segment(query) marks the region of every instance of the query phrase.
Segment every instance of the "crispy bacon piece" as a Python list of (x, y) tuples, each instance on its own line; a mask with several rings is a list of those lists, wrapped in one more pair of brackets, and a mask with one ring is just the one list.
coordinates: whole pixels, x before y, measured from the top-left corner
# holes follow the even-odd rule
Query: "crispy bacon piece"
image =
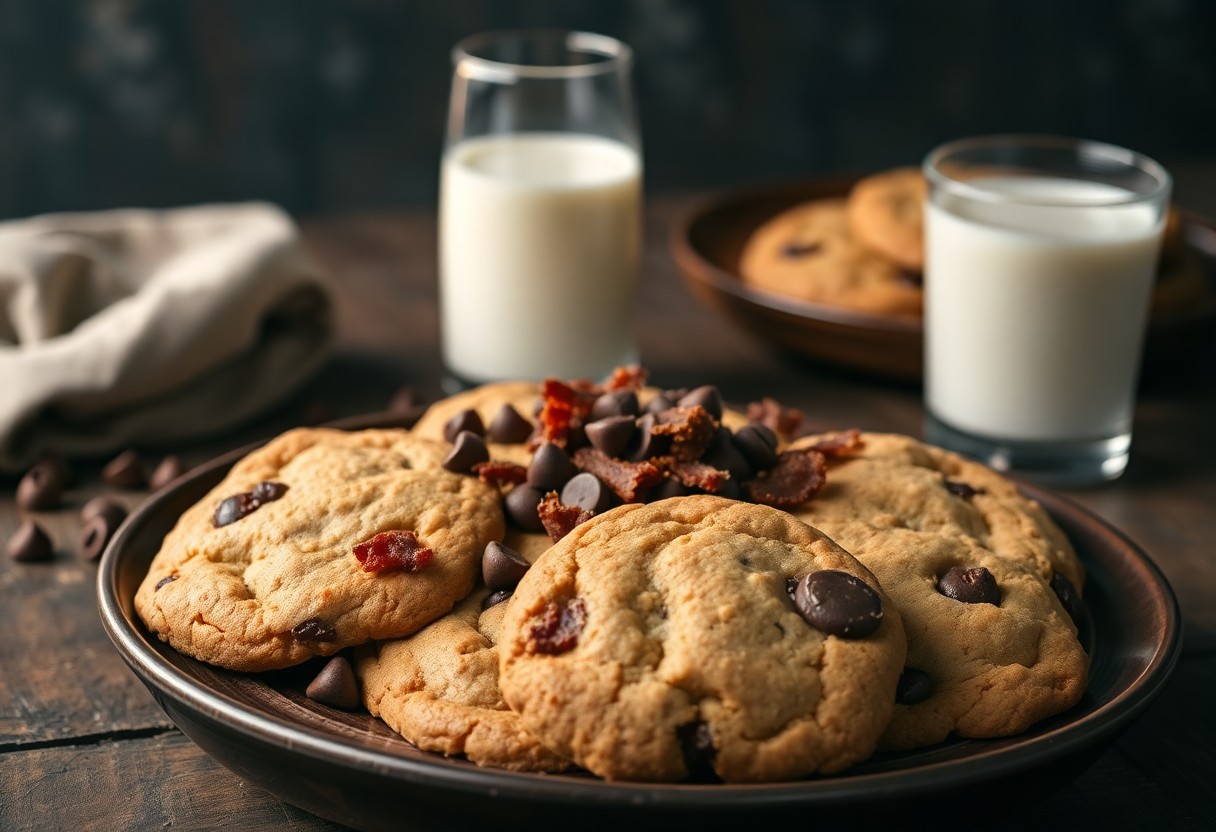
[(787, 438), (795, 436), (804, 419), (803, 413), (799, 410), (782, 406), (778, 401), (770, 397), (765, 397), (758, 401), (749, 402), (747, 410), (747, 414), (749, 421), (761, 423), (780, 435)]
[(579, 597), (565, 602), (551, 602), (533, 618), (528, 630), (528, 652), (550, 655), (557, 655), (567, 652), (577, 646), (579, 634), (585, 625), (587, 616), (585, 604)]
[(541, 443), (548, 442), (564, 447), (570, 431), (588, 415), (597, 395), (595, 385), (573, 385), (551, 378), (544, 381), (542, 387), (542, 396), (544, 405), (540, 413), (539, 424)]
[(603, 392), (627, 389), (639, 390), (644, 386), (648, 373), (638, 365), (630, 365), (615, 368), (611, 376), (603, 385)]
[(638, 501), (639, 495), (660, 482), (663, 477), (663, 470), (652, 461), (631, 462), (610, 457), (597, 449), (590, 447), (577, 449), (572, 459), (577, 467), (598, 477), (613, 490), (622, 501), (629, 503)]
[(855, 428), (826, 434), (808, 448), (818, 451), (830, 458), (837, 458), (848, 455), (864, 447), (864, 441), (861, 437), (861, 431)]
[(403, 530), (391, 530), (382, 532), (367, 540), (354, 546), (353, 553), (367, 572), (378, 573), (394, 570), (401, 570), (412, 573), (420, 572), (432, 563), (434, 553), (430, 548), (422, 547), (413, 531)]
[(821, 488), (826, 478), (826, 456), (815, 450), (782, 451), (774, 468), (743, 483), (743, 488), (750, 499), (755, 502), (781, 508), (791, 507), (807, 501)]
[(560, 540), (568, 534), (578, 525), (594, 517), (594, 513), (577, 506), (569, 506), (562, 503), (556, 492), (548, 492), (537, 506), (537, 510), (540, 520), (554, 543)]
[(671, 459), (666, 462), (664, 467), (682, 483), (686, 486), (716, 493), (730, 476), (728, 472), (698, 461), (683, 461)]
[(472, 466), (472, 471), (483, 483), (500, 485), (509, 484), (517, 484), (525, 482), (527, 477), (527, 468), (515, 463), (498, 460), (477, 463)]
[(671, 443), (671, 456), (680, 461), (694, 461), (700, 458), (713, 440), (716, 433), (716, 424), (711, 414), (703, 406), (695, 405), (690, 407), (674, 407), (657, 414), (655, 423), (651, 430), (651, 434), (670, 437)]

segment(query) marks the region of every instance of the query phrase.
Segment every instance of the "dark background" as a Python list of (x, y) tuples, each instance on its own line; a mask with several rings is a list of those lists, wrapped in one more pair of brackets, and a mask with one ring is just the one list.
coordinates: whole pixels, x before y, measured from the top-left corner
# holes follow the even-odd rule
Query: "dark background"
[(580, 27), (617, 36), (634, 46), (648, 188), (653, 192), (697, 189), (752, 179), (842, 172), (918, 161), (936, 142), (969, 134), (1010, 131), (1065, 133), (1125, 144), (1170, 164), (1211, 157), (1216, 147), (1216, 3), (1193, 0), (992, 0), (969, 2), (742, 0), (519, 0), (0, 0), (0, 217), (52, 211), (258, 198), (272, 200), (301, 215), (434, 204), (449, 77), (449, 49), (461, 36), (488, 29), (528, 26)]

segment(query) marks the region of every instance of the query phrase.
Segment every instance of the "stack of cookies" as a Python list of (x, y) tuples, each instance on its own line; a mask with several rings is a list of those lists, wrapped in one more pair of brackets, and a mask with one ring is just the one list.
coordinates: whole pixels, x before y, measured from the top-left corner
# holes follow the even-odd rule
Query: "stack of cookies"
[[(739, 269), (742, 280), (753, 287), (810, 302), (874, 314), (919, 317), (923, 314), (924, 208), (928, 188), (919, 168), (903, 167), (880, 172), (860, 179), (843, 198), (814, 199), (797, 205), (766, 221), (751, 234), (741, 255)], [(1210, 293), (1199, 256), (1186, 242), (1181, 212), (1172, 206), (1167, 219), (1150, 314), (1157, 319), (1184, 312)]]
[(1084, 692), (1089, 661), (1078, 639), (1084, 571), (1067, 540), (1040, 507), (991, 470), (905, 437), (849, 431), (791, 439), (797, 416), (768, 399), (741, 412), (724, 406), (716, 387), (664, 391), (643, 386), (640, 372), (620, 371), (604, 386), (557, 382), (491, 385), (439, 402), (409, 431), (294, 430), (247, 456), (171, 530), (136, 596), (136, 608), (151, 632), (190, 656), (235, 670), (258, 672), (332, 656), (308, 695), (345, 708), (364, 707), (421, 749), (510, 770), (558, 771), (576, 767), (619, 780), (764, 782), (840, 772), (880, 749), (911, 749), (961, 737), (1005, 737), (1073, 706)]

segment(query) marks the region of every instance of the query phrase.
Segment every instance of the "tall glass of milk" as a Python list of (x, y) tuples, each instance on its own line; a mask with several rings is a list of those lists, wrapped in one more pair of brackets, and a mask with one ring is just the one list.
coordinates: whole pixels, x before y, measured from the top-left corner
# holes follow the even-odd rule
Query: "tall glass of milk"
[(1046, 136), (991, 136), (952, 142), (931, 152), (923, 165), (930, 186), (926, 209), (925, 330), (926, 438), (978, 458), (996, 467), (1056, 485), (1092, 484), (1120, 477), (1128, 463), (1139, 360), (1171, 180), (1160, 164), (1129, 150), (1097, 142)]
[(641, 239), (641, 152), (630, 81), (631, 52), (627, 46), (607, 36), (565, 31), (513, 31), (473, 36), (456, 45), (446, 147), (442, 162), (440, 206), (440, 296), (442, 352), (447, 371), (458, 385), (506, 379), (601, 378), (619, 365), (637, 361), (633, 317)]

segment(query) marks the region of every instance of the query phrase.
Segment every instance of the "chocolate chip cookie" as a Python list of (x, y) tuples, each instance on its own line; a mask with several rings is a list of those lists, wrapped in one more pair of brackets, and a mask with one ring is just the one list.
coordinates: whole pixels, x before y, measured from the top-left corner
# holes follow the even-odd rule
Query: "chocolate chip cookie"
[[(984, 467), (904, 436), (862, 434), (863, 446), (831, 460), (824, 487), (806, 504), (792, 509), (796, 516), (821, 529), (873, 571), (899, 610), (908, 636), (908, 666), (901, 678), (897, 706), (880, 744), (887, 749), (907, 749), (938, 743), (952, 734), (967, 737), (994, 737), (1019, 733), (1043, 718), (1066, 710), (1076, 703), (1086, 688), (1088, 659), (1076, 635), (1084, 570), (1067, 540), (1038, 504), (1020, 495), (1013, 484)], [(795, 444), (814, 445), (825, 437), (809, 437)]]
[(924, 272), (924, 207), (928, 190), (924, 175), (918, 168), (905, 167), (874, 174), (861, 180), (851, 189), (846, 206), (848, 225), (853, 234), (863, 245), (904, 268), (916, 273)]
[(235, 670), (259, 671), (285, 667), (367, 641), (408, 635), (446, 612), (472, 589), (487, 542), (503, 539), (504, 523), (497, 490), (471, 477), (449, 473), (439, 467), (448, 447), (401, 431), (377, 430), (352, 433), (321, 429), (301, 429), (284, 434), (238, 462), (220, 484), (184, 514), (165, 539), (134, 599), (136, 608), (148, 628), (184, 654)]
[(748, 241), (741, 256), (740, 273), (745, 283), (754, 287), (808, 301), (873, 313), (920, 316), (923, 306), (923, 293), (919, 276), (873, 252), (859, 241), (849, 229), (844, 199), (826, 199), (808, 202), (794, 207), (770, 220), (755, 231)]
[(429, 407), (413, 428), (414, 435), (434, 440), (452, 442), (460, 430), (469, 430), (485, 438), (490, 458), (527, 465), (531, 455), (525, 444), (532, 432), (535, 421), (534, 409), (540, 394), (540, 385), (534, 382), (514, 381), (482, 385), (436, 402)]
[(520, 771), (558, 771), (568, 767), (570, 763), (544, 747), (522, 727), (518, 716), (507, 707), (498, 689), (498, 635), (507, 604), (503, 602), (481, 609), (490, 591), (482, 586), (449, 613), (408, 638), (366, 645), (357, 650), (355, 665), (368, 711), (384, 720), (395, 731), (421, 749), (451, 756), (462, 755), (476, 764)]
[(522, 579), (507, 610), (500, 636), (500, 683), (504, 697), (529, 731), (555, 752), (606, 778), (651, 781), (717, 777), (730, 782), (777, 780), (838, 771), (870, 755), (889, 719), (906, 648), (900, 618), (872, 575), (833, 541), (778, 509), (703, 495), (618, 507), (577, 527), (537, 561)]

